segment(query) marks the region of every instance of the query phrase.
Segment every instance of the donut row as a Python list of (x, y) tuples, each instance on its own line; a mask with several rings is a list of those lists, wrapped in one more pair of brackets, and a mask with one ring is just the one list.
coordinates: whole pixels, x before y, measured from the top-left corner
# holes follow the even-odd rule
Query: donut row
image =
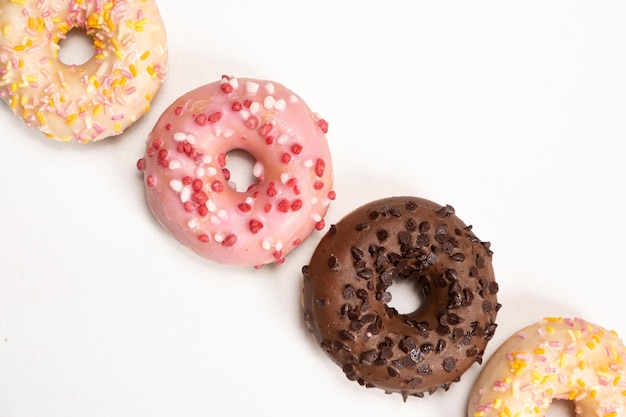
[[(407, 398), (450, 388), (473, 363), (482, 364), (487, 344), (496, 333), (499, 289), (493, 269), (491, 244), (478, 238), (473, 229), (458, 218), (453, 207), (410, 196), (379, 199), (359, 207), (328, 228), (302, 272), (302, 303), (304, 322), (317, 343), (349, 380)], [(137, 169), (143, 173), (147, 203), (156, 220), (182, 245), (207, 259), (222, 264), (260, 268), (271, 263), (279, 264), (316, 230), (326, 230), (325, 215), (336, 196), (333, 186), (333, 166), (327, 138), (328, 123), (291, 90), (274, 81), (225, 76), (178, 97), (163, 113), (146, 140), (145, 155), (137, 161)], [(167, 48), (165, 29), (154, 0), (0, 0), (0, 96), (14, 114), (49, 137), (61, 141), (91, 142), (118, 135), (148, 111), (166, 76)], [(626, 349), (616, 333), (578, 318), (546, 318), (517, 332), (501, 345), (485, 365), (471, 392), (467, 417), (544, 416), (554, 399), (574, 401), (576, 414), (606, 417), (626, 417)], [(66, 65), (58, 59), (59, 43), (76, 27), (93, 38), (94, 54), (84, 65)], [(408, 280), (419, 288), (421, 303), (415, 311), (404, 313), (391, 306), (391, 285)], [(233, 151), (243, 151), (253, 159), (253, 183), (242, 186), (233, 182), (228, 161)]]

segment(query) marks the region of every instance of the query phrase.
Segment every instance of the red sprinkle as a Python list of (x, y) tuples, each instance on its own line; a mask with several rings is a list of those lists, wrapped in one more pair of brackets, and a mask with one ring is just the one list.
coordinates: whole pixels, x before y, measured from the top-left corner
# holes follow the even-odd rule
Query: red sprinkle
[(270, 135), (268, 136), (267, 136), (265, 140), (267, 145), (271, 145), (274, 141), (274, 137)]
[(204, 217), (209, 214), (208, 213), (209, 211), (206, 205), (205, 204), (198, 206), (198, 214), (203, 217)]
[(222, 173), (226, 181), (229, 181), (231, 177), (231, 175), (230, 171), (226, 168), (222, 168)]
[(291, 162), (291, 158), (292, 158), (290, 154), (286, 153), (284, 153), (281, 157), (281, 161), (282, 163), (287, 164)]
[(322, 119), (321, 118), (318, 122), (318, 125), (322, 131), (322, 132), (326, 134), (328, 131), (328, 123), (326, 120)]
[(211, 185), (211, 189), (216, 192), (221, 192), (224, 190), (224, 186), (222, 182), (218, 180), (215, 180)]
[(251, 129), (255, 129), (258, 127), (259, 121), (255, 116), (251, 116), (245, 121), (245, 125), (249, 128)]
[(273, 125), (270, 123), (264, 123), (259, 129), (259, 133), (260, 135), (265, 137), (266, 136), (270, 133), (273, 128)]
[(152, 145), (154, 148), (158, 150), (163, 145), (163, 141), (159, 138), (158, 138), (154, 140)]
[(231, 247), (237, 242), (237, 238), (235, 235), (231, 234), (226, 237), (222, 243), (223, 246), (227, 247)]
[(291, 205), (291, 210), (293, 211), (297, 211), (301, 209), (302, 207), (302, 201), (303, 200), (297, 199), (293, 201)]
[(320, 159), (319, 158), (316, 162), (315, 169), (316, 174), (318, 177), (322, 177), (324, 173), (325, 169), (325, 164), (324, 160)]
[(188, 201), (183, 204), (183, 206), (185, 211), (188, 212), (193, 212), (194, 210), (194, 203)]
[(284, 212), (288, 212), (290, 207), (290, 204), (288, 200), (287, 199), (283, 199), (278, 202), (278, 206), (277, 207), (279, 211)]
[(194, 179), (192, 183), (192, 187), (193, 191), (199, 191), (201, 190), (203, 185), (202, 180), (198, 179)]
[(293, 245), (296, 246), (300, 245), (302, 242), (303, 241), (299, 238), (298, 238), (293, 241)]
[(236, 112), (240, 111), (242, 108), (243, 107), (241, 103), (239, 102), (233, 102), (231, 109)]
[(323, 188), (324, 187), (324, 183), (323, 182), (318, 180), (314, 184), (314, 188), (315, 190), (319, 190)]
[(273, 256), (277, 262), (283, 258), (283, 252), (281, 251), (275, 251), (273, 254)]
[(137, 160), (136, 165), (137, 170), (142, 171), (146, 170), (145, 169), (145, 159), (143, 158), (141, 158)]
[(258, 233), (264, 226), (262, 222), (258, 220), (254, 219), (252, 219), (251, 221), (250, 219), (249, 225), (250, 231), (254, 234)]
[(267, 195), (271, 197), (273, 197), (277, 195), (277, 191), (273, 183), (271, 183), (268, 188), (267, 191)]
[(208, 243), (210, 240), (209, 236), (205, 234), (201, 234), (203, 235), (198, 236), (198, 240), (204, 243)]
[(330, 191), (328, 194), (328, 198), (331, 200), (335, 200), (336, 198), (336, 192), (334, 191)]
[(238, 206), (239, 210), (245, 213), (250, 212), (251, 210), (251, 205), (246, 203), (240, 203)]
[(264, 211), (265, 213), (269, 213), (271, 211), (272, 207), (272, 205), (268, 203), (264, 207)]
[(207, 123), (207, 118), (206, 114), (201, 114), (197, 116), (196, 116), (194, 120), (195, 120), (195, 123), (201, 126), (205, 126)]
[(167, 123), (165, 127), (166, 131), (168, 131), (172, 130), (173, 127), (171, 123)]
[(155, 152), (154, 148), (150, 147), (151, 148), (148, 148), (147, 152), (147, 156), (149, 157), (153, 157), (155, 153)]
[(219, 121), (222, 117), (222, 113), (219, 111), (213, 113), (208, 116), (208, 122), (211, 123), (215, 123)]
[(223, 83), (222, 85), (221, 83), (221, 89), (224, 93), (229, 94), (233, 91), (233, 88), (231, 84), (227, 83)]
[(156, 180), (154, 176), (149, 174), (146, 180), (147, 185), (151, 188), (155, 186), (156, 184)]
[(220, 167), (224, 167), (226, 165), (227, 159), (226, 154), (222, 153), (221, 153), (217, 155), (217, 161)]
[(182, 180), (183, 185), (187, 186), (192, 184), (193, 180), (190, 176), (184, 176)]
[(321, 231), (325, 226), (325, 221), (323, 219), (318, 222), (317, 222), (315, 226), (316, 230)]
[(197, 191), (193, 193), (191, 197), (194, 202), (199, 205), (203, 205), (208, 201), (208, 197), (206, 193), (202, 191)]
[(249, 109), (252, 103), (252, 101), (248, 99), (246, 100), (245, 100), (243, 104), (244, 106), (245, 107)]
[(175, 110), (174, 113), (178, 116), (180, 116), (181, 115), (183, 111), (183, 107), (182, 106), (178, 106)]
[(299, 144), (293, 144), (291, 148), (292, 153), (296, 155), (300, 154), (302, 151), (302, 146)]

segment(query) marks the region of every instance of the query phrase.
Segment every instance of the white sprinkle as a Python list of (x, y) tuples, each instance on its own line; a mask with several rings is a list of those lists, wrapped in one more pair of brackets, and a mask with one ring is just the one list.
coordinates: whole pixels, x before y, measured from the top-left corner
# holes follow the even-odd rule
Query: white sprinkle
[(191, 219), (187, 224), (190, 229), (194, 229), (196, 228), (198, 224), (196, 220), (195, 219)]
[(282, 184), (286, 184), (289, 180), (290, 179), (290, 175), (288, 173), (283, 172), (280, 176), (280, 180)]
[(274, 109), (278, 111), (284, 111), (286, 107), (286, 103), (284, 99), (280, 99), (276, 101), (274, 105)]
[(278, 137), (277, 142), (278, 144), (283, 145), (287, 142), (289, 138), (287, 134), (283, 134)]
[(215, 125), (213, 131), (214, 136), (216, 136), (218, 137), (222, 135), (222, 131), (223, 131), (222, 127), (218, 125)]
[(253, 205), (255, 200), (254, 199), (253, 197), (247, 197), (245, 200), (246, 203), (250, 205)]
[(206, 172), (206, 171), (203, 167), (199, 167), (196, 171), (196, 177), (198, 177), (200, 178), (205, 176)]
[(325, 207), (329, 206), (331, 201), (331, 200), (327, 198), (323, 200), (322, 206)]
[(268, 83), (265, 85), (265, 89), (268, 94), (274, 94), (275, 90), (275, 87), (273, 83)]
[(304, 162), (304, 166), (307, 168), (310, 168), (314, 166), (312, 165), (314, 165), (312, 160), (308, 160)]
[(186, 140), (191, 144), (195, 144), (196, 140), (195, 136), (190, 134), (191, 135), (187, 135)]
[(171, 160), (169, 163), (168, 168), (172, 170), (176, 170), (181, 168), (182, 167), (182, 163), (178, 160)]
[(313, 214), (311, 217), (313, 221), (317, 223), (318, 222), (322, 220), (323, 219), (321, 215), (317, 214)]
[(272, 249), (272, 244), (270, 240), (268, 239), (264, 239), (261, 244), (263, 249), (268, 251)]
[(183, 185), (182, 181), (178, 180), (171, 180), (169, 184), (170, 188), (176, 192), (180, 193), (183, 189), (184, 186)]
[(280, 251), (283, 249), (283, 243), (279, 241), (280, 242), (276, 242), (274, 245), (275, 250)]
[(213, 199), (209, 199), (207, 202), (207, 207), (209, 211), (210, 212), (214, 213), (217, 209), (216, 205)]
[(276, 101), (274, 97), (270, 95), (269, 95), (265, 97), (264, 102), (264, 107), (267, 109), (272, 109), (275, 105)]
[(239, 83), (237, 78), (233, 78), (229, 80), (229, 84), (235, 89), (237, 89), (239, 87)]
[(173, 139), (178, 142), (184, 141), (187, 137), (186, 133), (178, 132), (173, 135)]
[(252, 102), (249, 108), (250, 113), (253, 114), (257, 114), (261, 107), (260, 103), (256, 102)]
[(202, 159), (202, 162), (205, 164), (210, 164), (212, 161), (212, 157), (209, 155), (204, 155)]
[(298, 101), (298, 97), (295, 95), (291, 95), (289, 98), (290, 102), (293, 103), (297, 103)]
[(253, 169), (253, 173), (254, 177), (258, 178), (262, 176), (264, 171), (263, 166), (258, 160), (254, 165)]
[(229, 138), (233, 136), (234, 135), (234, 131), (231, 129), (226, 129), (223, 134), (224, 138)]
[(192, 188), (188, 186), (187, 186), (183, 188), (180, 193), (180, 199), (182, 203), (186, 203), (186, 202), (190, 201), (192, 193)]
[(255, 94), (257, 93), (259, 88), (259, 84), (249, 81), (247, 82), (246, 83), (246, 91), (251, 94)]
[(207, 175), (210, 176), (215, 176), (217, 173), (217, 169), (214, 167), (209, 167), (207, 170)]
[(316, 205), (318, 203), (319, 199), (316, 197), (312, 197), (310, 200), (310, 204), (312, 205)]
[(214, 215), (210, 217), (210, 219), (211, 223), (215, 224), (219, 224), (219, 220), (216, 215)]
[(225, 237), (223, 234), (219, 233), (215, 233), (214, 236), (214, 240), (218, 243), (222, 243), (224, 241)]
[(239, 112), (240, 117), (244, 120), (248, 120), (250, 116), (250, 112), (242, 109)]
[(217, 216), (221, 219), (226, 219), (227, 217), (227, 211), (223, 209), (221, 209), (217, 212)]

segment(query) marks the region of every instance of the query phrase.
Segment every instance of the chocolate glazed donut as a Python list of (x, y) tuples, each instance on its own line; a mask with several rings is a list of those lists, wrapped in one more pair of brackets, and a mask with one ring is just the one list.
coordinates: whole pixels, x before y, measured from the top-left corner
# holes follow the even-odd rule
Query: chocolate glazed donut
[[(302, 269), (304, 277), (302, 298), (305, 320), (309, 330), (330, 358), (341, 367), (347, 378), (367, 387), (378, 387), (389, 393), (399, 392), (406, 401), (408, 395), (422, 397), (426, 392), (431, 394), (439, 388), (446, 390), (475, 362), (481, 363), (485, 347), (496, 331), (495, 319), (500, 306), (497, 300), (498, 285), (495, 281), (489, 242), (482, 242), (455, 214), (453, 207), (439, 205), (424, 199), (413, 197), (393, 197), (369, 203), (355, 210), (330, 228), (317, 247), (309, 264)], [(389, 288), (395, 280), (416, 280), (423, 293), (423, 298), (418, 310), (409, 314), (401, 314), (389, 304), (391, 297)]]

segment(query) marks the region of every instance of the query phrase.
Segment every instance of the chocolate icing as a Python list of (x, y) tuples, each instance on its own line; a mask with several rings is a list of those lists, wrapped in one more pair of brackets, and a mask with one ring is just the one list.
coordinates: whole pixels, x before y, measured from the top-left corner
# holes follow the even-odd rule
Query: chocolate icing
[[(341, 367), (347, 378), (364, 386), (381, 388), (389, 393), (398, 392), (406, 399), (408, 395), (421, 397), (427, 392), (432, 394), (439, 388), (446, 390), (475, 362), (482, 363), (484, 349), (496, 330), (496, 316), (500, 306), (497, 300), (498, 285), (495, 281), (490, 243), (481, 241), (456, 215), (453, 207), (439, 205), (418, 197), (393, 197), (369, 203), (353, 211), (330, 229), (317, 246), (309, 265), (303, 267), (303, 299), (304, 317), (309, 330), (330, 358)], [(403, 315), (389, 305), (392, 296), (388, 291), (394, 280), (415, 279), (423, 293), (424, 300), (415, 312)]]

